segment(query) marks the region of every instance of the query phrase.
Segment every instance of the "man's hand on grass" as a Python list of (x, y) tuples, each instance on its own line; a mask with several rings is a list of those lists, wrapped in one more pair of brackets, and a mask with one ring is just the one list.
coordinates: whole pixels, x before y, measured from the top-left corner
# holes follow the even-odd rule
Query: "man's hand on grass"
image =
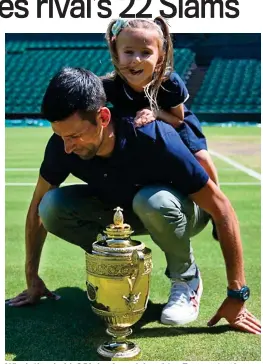
[(6, 300), (6, 304), (10, 306), (17, 307), (19, 307), (27, 305), (37, 304), (43, 296), (44, 297), (50, 298), (56, 300), (60, 299), (60, 296), (56, 295), (55, 293), (48, 290), (43, 281), (40, 277), (37, 276), (37, 277), (32, 280), (27, 290), (25, 290), (21, 293), (16, 296), (16, 297)]
[(245, 308), (244, 302), (228, 297), (224, 301), (217, 312), (208, 323), (208, 326), (212, 326), (219, 322), (221, 318), (225, 318), (229, 322), (230, 326), (236, 329), (249, 333), (257, 334), (261, 334), (261, 325), (260, 321)]

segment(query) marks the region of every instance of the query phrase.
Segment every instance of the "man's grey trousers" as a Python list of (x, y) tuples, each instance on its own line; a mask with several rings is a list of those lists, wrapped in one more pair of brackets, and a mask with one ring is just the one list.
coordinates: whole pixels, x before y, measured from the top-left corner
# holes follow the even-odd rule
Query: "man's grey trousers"
[[(133, 211), (124, 211), (124, 220), (131, 225), (135, 233), (148, 232), (155, 243), (164, 251), (167, 262), (167, 275), (171, 278), (177, 278), (190, 279), (196, 274), (196, 267), (190, 242), (190, 238), (203, 230), (209, 220), (209, 216), (188, 198), (179, 194), (173, 189), (158, 185), (160, 186), (148, 186), (141, 189), (135, 196), (133, 200)], [(106, 207), (97, 199), (90, 195), (88, 185), (73, 185), (52, 190), (45, 194), (39, 206), (39, 214), (45, 228), (49, 232), (69, 242), (77, 245), (86, 250), (90, 249), (91, 245), (96, 239), (97, 233), (102, 231), (107, 225), (113, 222), (114, 211)]]

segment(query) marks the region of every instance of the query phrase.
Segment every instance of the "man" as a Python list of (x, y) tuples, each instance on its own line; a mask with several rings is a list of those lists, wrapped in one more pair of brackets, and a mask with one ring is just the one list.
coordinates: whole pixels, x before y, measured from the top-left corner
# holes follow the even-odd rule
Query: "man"
[[(39, 276), (38, 271), (42, 248), (48, 231), (65, 240), (88, 250), (99, 231), (112, 221), (112, 209), (118, 205), (124, 208), (127, 219), (136, 230), (142, 226), (147, 229), (155, 243), (164, 251), (167, 262), (167, 269), (166, 273), (171, 280), (171, 291), (168, 303), (162, 311), (161, 320), (164, 324), (184, 324), (197, 319), (202, 291), (202, 279), (195, 262), (190, 242), (190, 237), (200, 232), (206, 225), (210, 214), (215, 222), (225, 262), (228, 284), (228, 295), (214, 317), (209, 321), (208, 325), (214, 325), (224, 316), (232, 327), (256, 334), (260, 333), (260, 323), (245, 307), (245, 301), (249, 296), (249, 290), (246, 286), (242, 253), (242, 247), (237, 219), (228, 199), (209, 178), (206, 173), (182, 142), (176, 132), (170, 125), (157, 121), (135, 130), (132, 121), (112, 117), (109, 109), (105, 107), (105, 95), (101, 81), (92, 73), (83, 69), (66, 68), (58, 72), (50, 82), (43, 99), (42, 108), (43, 116), (50, 121), (54, 132), (47, 145), (38, 180), (28, 212), (26, 224), (26, 259), (25, 270), (28, 289), (8, 302), (14, 307), (38, 302), (41, 296), (55, 297), (47, 288)], [(70, 173), (88, 184), (58, 188)]]

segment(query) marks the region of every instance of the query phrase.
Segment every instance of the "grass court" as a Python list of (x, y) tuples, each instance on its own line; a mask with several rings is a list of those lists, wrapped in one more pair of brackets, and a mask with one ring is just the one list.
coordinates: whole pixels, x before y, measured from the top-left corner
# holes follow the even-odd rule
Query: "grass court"
[[(57, 292), (62, 298), (58, 301), (46, 300), (33, 307), (14, 308), (6, 306), (6, 361), (100, 361), (96, 351), (97, 346), (108, 338), (102, 321), (92, 313), (85, 291), (85, 267), (84, 252), (79, 248), (69, 244), (49, 234), (43, 250), (40, 268), (40, 275), (49, 289)], [(169, 281), (164, 275), (165, 261), (163, 253), (152, 242), (148, 236), (135, 237), (152, 249), (154, 266), (152, 274), (150, 299), (148, 308), (143, 317), (134, 327), (133, 333), (130, 339), (138, 344), (143, 352), (140, 360), (147, 361), (260, 361), (260, 336), (246, 334), (229, 329), (226, 321), (222, 320), (213, 328), (208, 328), (206, 323), (214, 314), (226, 296), (226, 288), (227, 284), (224, 263), (219, 244), (211, 236), (211, 224), (192, 241), (195, 257), (203, 277), (204, 288), (198, 321), (182, 327), (171, 327), (162, 325), (159, 321), (162, 307), (167, 301), (170, 286)], [(260, 221), (260, 209), (261, 189), (259, 177), (260, 171), (260, 128), (252, 127), (229, 128), (205, 127), (204, 131), (208, 139), (210, 149), (220, 154), (213, 158), (218, 169), (221, 188), (231, 201), (236, 211), (239, 220), (244, 250), (246, 279), (251, 291), (251, 296), (247, 303), (248, 309), (259, 318), (261, 302), (260, 285), (261, 280)], [(25, 289), (24, 262), (25, 251), (24, 242), (24, 223), (41, 162), (45, 145), (51, 133), (51, 128), (6, 128), (6, 152), (5, 225), (6, 239), (5, 244), (6, 298), (13, 297)], [(252, 175), (232, 164), (232, 160), (253, 171)], [(230, 158), (230, 162), (222, 159), (221, 156)], [(72, 176), (67, 182), (77, 181)]]

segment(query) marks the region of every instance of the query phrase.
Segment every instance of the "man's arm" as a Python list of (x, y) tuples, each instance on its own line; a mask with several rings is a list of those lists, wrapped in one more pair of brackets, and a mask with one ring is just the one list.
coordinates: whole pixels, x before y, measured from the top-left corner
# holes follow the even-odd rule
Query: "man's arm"
[(214, 221), (216, 226), (223, 255), (225, 260), (228, 283), (228, 287), (232, 289), (240, 289), (245, 283), (242, 245), (241, 240), (238, 221), (235, 213), (229, 200), (217, 186), (209, 179), (206, 185), (199, 191), (191, 195), (190, 196), (194, 202), (211, 215)]
[(57, 187), (49, 184), (43, 177), (39, 176), (37, 183), (29, 208), (27, 215), (26, 221), (25, 232), (26, 252), (25, 271), (27, 281), (27, 285), (30, 286), (34, 278), (38, 276), (38, 272), (40, 259), (43, 245), (46, 239), (47, 233), (42, 223), (38, 214), (38, 208), (41, 201), (44, 195), (50, 190)]
[(26, 249), (25, 272), (27, 284), (27, 289), (14, 298), (7, 301), (7, 304), (14, 306), (21, 306), (27, 304), (37, 303), (42, 296), (46, 296), (56, 298), (57, 296), (50, 292), (46, 287), (44, 283), (38, 275), (39, 264), (42, 250), (47, 234), (38, 214), (38, 207), (45, 193), (56, 187), (48, 183), (43, 177), (39, 176), (35, 190), (28, 211), (26, 220), (25, 235)]
[[(245, 283), (245, 279), (242, 246), (237, 218), (233, 209), (228, 199), (213, 181), (209, 177), (205, 171), (182, 142), (177, 133), (167, 125), (155, 122), (156, 142), (147, 148), (144, 142), (144, 149), (150, 150), (151, 155), (147, 158), (154, 158), (155, 163), (154, 168), (167, 180), (173, 181), (175, 189), (183, 194), (188, 195), (194, 202), (211, 215), (215, 222), (221, 246), (222, 251), (225, 261), (228, 284), (229, 289), (240, 289)], [(229, 322), (231, 326), (247, 332), (256, 333), (260, 333), (261, 328), (260, 323), (253, 315), (246, 310), (244, 302), (240, 299), (227, 297), (213, 318), (209, 321), (208, 325), (211, 326), (215, 324), (223, 317)], [(138, 129), (138, 138), (144, 133), (150, 134), (151, 127)]]
[[(231, 289), (238, 290), (245, 285), (245, 279), (243, 253), (239, 227), (236, 215), (229, 200), (217, 186), (209, 179), (206, 185), (197, 192), (190, 195), (193, 201), (212, 216), (216, 226), (223, 255), (225, 261), (228, 286)], [(215, 315), (208, 323), (209, 326), (214, 326), (223, 316), (229, 322), (231, 326), (240, 330), (257, 334), (261, 334), (261, 327), (260, 323), (245, 307), (245, 303), (239, 299), (227, 297)]]

